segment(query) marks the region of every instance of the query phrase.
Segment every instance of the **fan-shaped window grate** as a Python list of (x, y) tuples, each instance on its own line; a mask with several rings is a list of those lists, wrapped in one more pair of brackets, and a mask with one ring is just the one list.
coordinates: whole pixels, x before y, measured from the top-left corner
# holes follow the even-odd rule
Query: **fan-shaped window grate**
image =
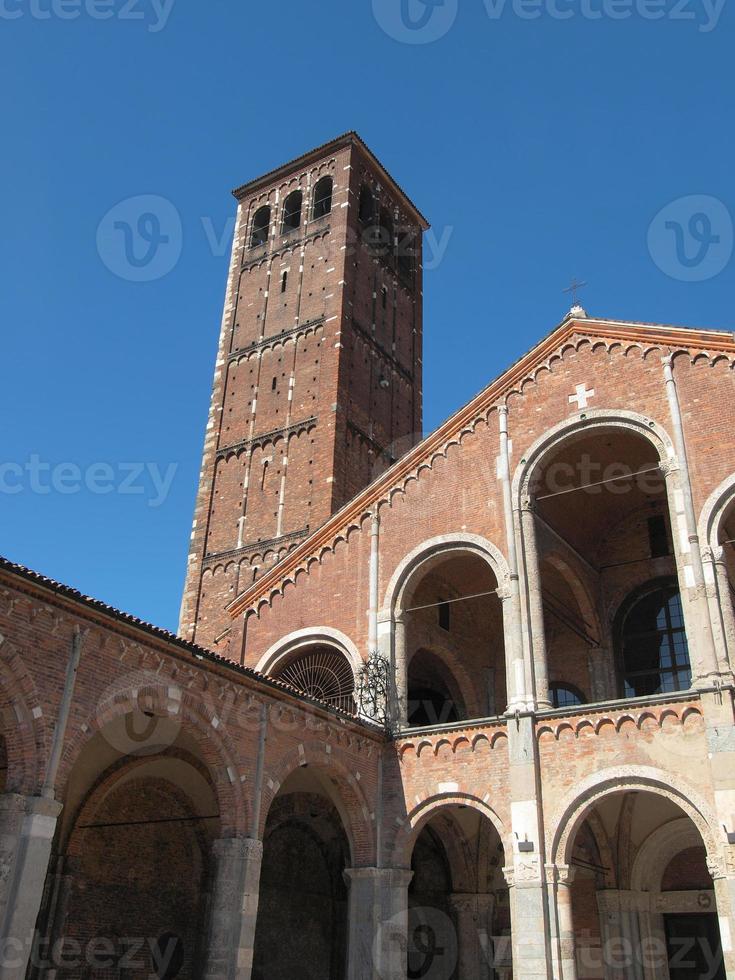
[(278, 678), (308, 695), (351, 713), (355, 713), (354, 690), (354, 679), (352, 669), (346, 658), (340, 653), (330, 648), (322, 647), (312, 649), (293, 660), (277, 674)]

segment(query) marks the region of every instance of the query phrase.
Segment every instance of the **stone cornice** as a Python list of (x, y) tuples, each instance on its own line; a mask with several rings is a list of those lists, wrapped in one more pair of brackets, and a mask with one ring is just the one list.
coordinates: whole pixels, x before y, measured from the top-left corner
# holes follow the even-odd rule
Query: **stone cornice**
[(262, 350), (288, 340), (298, 335), (315, 329), (324, 323), (326, 316), (321, 316), (298, 325), (290, 330), (268, 337), (232, 352), (228, 356), (228, 361), (235, 361), (249, 356)]
[(277, 438), (282, 438), (316, 425), (318, 420), (317, 416), (313, 416), (282, 428), (270, 431), (232, 445), (220, 448), (215, 452), (218, 460), (233, 454), (238, 454), (245, 450), (273, 441)]

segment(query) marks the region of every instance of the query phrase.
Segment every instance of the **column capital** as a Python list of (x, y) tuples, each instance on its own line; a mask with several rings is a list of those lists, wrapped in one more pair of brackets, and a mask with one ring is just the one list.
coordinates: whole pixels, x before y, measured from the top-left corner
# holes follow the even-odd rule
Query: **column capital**
[(262, 860), (263, 850), (263, 842), (256, 838), (234, 838), (221, 838), (214, 841), (212, 847), (214, 854), (219, 858), (241, 858), (245, 860)]
[(556, 883), (563, 886), (570, 886), (576, 875), (577, 867), (563, 864), (544, 864), (547, 883), (551, 884)]
[(344, 879), (349, 883), (368, 880), (386, 883), (393, 887), (408, 887), (413, 877), (413, 871), (409, 869), (402, 869), (367, 867), (345, 868), (343, 872)]

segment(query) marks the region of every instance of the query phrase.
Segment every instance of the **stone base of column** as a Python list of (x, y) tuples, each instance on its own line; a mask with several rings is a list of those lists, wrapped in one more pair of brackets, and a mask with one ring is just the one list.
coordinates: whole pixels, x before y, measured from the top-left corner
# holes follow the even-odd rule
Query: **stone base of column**
[(233, 838), (217, 840), (213, 847), (216, 864), (216, 877), (213, 891), (204, 980), (251, 980), (263, 848), (262, 841), (250, 838)]
[(0, 797), (0, 915), (2, 947), (0, 962), (0, 979), (5, 980), (21, 980), (25, 977), (42, 900), (57, 819), (63, 807), (58, 802), (40, 797), (29, 797), (8, 793)]

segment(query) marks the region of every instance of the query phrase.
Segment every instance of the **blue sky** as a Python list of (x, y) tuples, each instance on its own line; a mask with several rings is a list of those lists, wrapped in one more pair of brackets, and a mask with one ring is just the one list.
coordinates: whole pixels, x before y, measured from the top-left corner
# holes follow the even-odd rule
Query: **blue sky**
[[(227, 250), (220, 242), (235, 209), (230, 189), (351, 128), (359, 132), (433, 223), (435, 260), (425, 274), (425, 430), (430, 430), (557, 324), (570, 304), (562, 290), (573, 274), (589, 281), (582, 298), (591, 315), (734, 329), (732, 223), (735, 212), (733, 10), (714, 0), (446, 0), (433, 8), (418, 0), (267, 1), (206, 0), (0, 0), (0, 68), (5, 96), (0, 186), (3, 198), (0, 415), (0, 553), (165, 627), (176, 627), (226, 273)], [(148, 281), (132, 281), (110, 253), (109, 229), (142, 194), (167, 199), (174, 233), (168, 262)], [(152, 238), (168, 228), (146, 227)]]

